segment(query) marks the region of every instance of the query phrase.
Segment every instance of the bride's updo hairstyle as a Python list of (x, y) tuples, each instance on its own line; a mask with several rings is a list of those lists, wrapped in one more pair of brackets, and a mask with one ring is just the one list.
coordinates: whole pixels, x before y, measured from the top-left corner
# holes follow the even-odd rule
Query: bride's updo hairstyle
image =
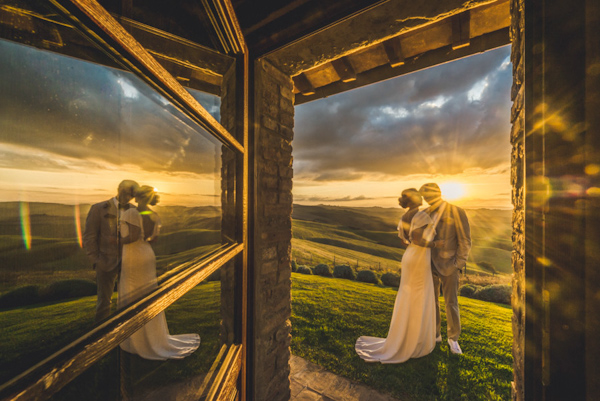
[(147, 200), (146, 204), (153, 206), (159, 203), (160, 199), (159, 195), (156, 191), (154, 187), (146, 185), (142, 185), (136, 192), (136, 197), (143, 198), (141, 199)]
[(414, 188), (410, 188), (402, 191), (402, 197), (401, 199), (405, 201), (406, 206), (402, 205), (402, 207), (420, 206), (423, 204), (423, 200), (422, 196), (418, 190)]

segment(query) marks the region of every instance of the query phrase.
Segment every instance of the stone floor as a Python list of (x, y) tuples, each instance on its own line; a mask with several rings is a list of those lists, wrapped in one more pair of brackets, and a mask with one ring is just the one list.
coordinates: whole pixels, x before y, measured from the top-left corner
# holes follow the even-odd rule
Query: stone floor
[(291, 365), (291, 401), (398, 401), (397, 399), (387, 395), (382, 394), (371, 388), (364, 385), (355, 383), (348, 379), (336, 375), (327, 371), (322, 367), (297, 356), (292, 355), (290, 363)]

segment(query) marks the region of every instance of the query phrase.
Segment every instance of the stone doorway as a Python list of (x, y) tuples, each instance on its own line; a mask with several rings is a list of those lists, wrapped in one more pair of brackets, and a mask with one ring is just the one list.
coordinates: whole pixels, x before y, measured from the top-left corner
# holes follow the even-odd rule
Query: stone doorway
[[(597, 129), (598, 123), (594, 116), (584, 112), (599, 102), (592, 96), (584, 97), (577, 87), (599, 88), (596, 74), (586, 79), (584, 71), (598, 61), (597, 34), (592, 32), (590, 24), (598, 19), (597, 5), (583, 2), (571, 10), (564, 2), (551, 8), (552, 14), (532, 8), (526, 14), (524, 1), (513, 0), (508, 4), (510, 11), (510, 40), (512, 44), (513, 81), (510, 141), (512, 145), (511, 174), (513, 213), (513, 313), (514, 399), (565, 399), (551, 395), (550, 388), (561, 394), (575, 382), (575, 398), (584, 399), (598, 393), (598, 380), (591, 362), (598, 349), (584, 338), (598, 332), (598, 319), (586, 311), (599, 302), (589, 295), (595, 291), (584, 277), (597, 277), (592, 262), (598, 260), (598, 254), (589, 240), (599, 236), (588, 224), (598, 219), (590, 206), (596, 203), (593, 167), (587, 167), (596, 153), (596, 143), (590, 130), (571, 131), (571, 141), (578, 138), (591, 147), (588, 152), (579, 147), (569, 148), (560, 143), (552, 159), (542, 150), (557, 143), (532, 134), (542, 127), (564, 137), (559, 131), (566, 130), (564, 120), (542, 118), (548, 111), (542, 88), (556, 87), (558, 92), (569, 93), (573, 101), (565, 118), (572, 121), (587, 121)], [(384, 73), (361, 75), (351, 57), (354, 52), (367, 53), (367, 44), (380, 44), (390, 40), (390, 33), (369, 27), (369, 13), (365, 12), (355, 19), (343, 22), (259, 59), (255, 63), (256, 84), (254, 118), (257, 147), (257, 195), (255, 277), (257, 300), (264, 297), (264, 303), (256, 303), (255, 327), (262, 327), (255, 335), (255, 343), (266, 346), (265, 360), (255, 362), (256, 375), (281, 378), (280, 384), (257, 379), (256, 394), (287, 398), (289, 342), (290, 251), (291, 168), (294, 100), (329, 94), (380, 79)], [(569, 88), (566, 69), (554, 75), (552, 83), (540, 73), (549, 66), (548, 52), (544, 53), (544, 42), (553, 44), (552, 51), (558, 55), (561, 40), (580, 44), (574, 47), (572, 63), (577, 72), (570, 78), (574, 85)], [(555, 224), (569, 224), (570, 241), (546, 231), (543, 221), (549, 210), (556, 212)], [(389, 42), (383, 48), (390, 68), (402, 66), (401, 47)], [(457, 17), (451, 25), (459, 28), (450, 47), (457, 51), (467, 48), (461, 35), (464, 19)], [(324, 75), (333, 71), (340, 82), (318, 86), (310, 71)], [(550, 20), (562, 27), (562, 40), (537, 27)], [(547, 193), (551, 180), (562, 203), (553, 203), (539, 193)], [(571, 20), (581, 22), (579, 30), (568, 30), (566, 20), (558, 17), (563, 10)], [(573, 168), (560, 172), (561, 159), (574, 163)], [(561, 246), (553, 259), (547, 258), (553, 243)], [(548, 178), (547, 165), (557, 166), (555, 179)], [(588, 256), (566, 258), (562, 249), (579, 250), (570, 254)], [(571, 310), (558, 304), (564, 295)], [(563, 274), (569, 266), (577, 266), (574, 273)], [(460, 6), (454, 6), (449, 14), (459, 14)], [(549, 270), (549, 261), (563, 268)], [(275, 322), (271, 317), (274, 311), (281, 312)], [(579, 183), (576, 190), (568, 185), (573, 182)], [(363, 40), (352, 41), (362, 33)], [(587, 46), (587, 60), (582, 49)], [(550, 334), (550, 327), (559, 335)], [(524, 85), (529, 75), (529, 86)]]

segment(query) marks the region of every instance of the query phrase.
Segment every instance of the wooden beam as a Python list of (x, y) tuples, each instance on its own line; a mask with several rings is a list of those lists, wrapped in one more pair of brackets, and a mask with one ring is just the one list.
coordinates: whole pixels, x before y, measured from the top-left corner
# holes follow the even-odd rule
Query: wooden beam
[(300, 92), (302, 95), (307, 96), (315, 94), (315, 88), (314, 88), (309, 80), (304, 73), (302, 73), (298, 75), (293, 77), (294, 85)]
[(423, 53), (407, 59), (404, 65), (394, 68), (387, 64), (381, 66), (358, 74), (356, 80), (348, 83), (337, 81), (325, 86), (317, 88), (314, 94), (308, 95), (301, 93), (296, 93), (294, 104), (297, 105), (333, 95), (381, 81), (399, 76), (454, 60), (458, 59), (506, 45), (510, 44), (509, 27), (497, 31), (482, 35), (472, 39), (470, 45), (456, 50), (452, 50), (450, 45)]
[(356, 73), (354, 69), (346, 57), (342, 57), (342, 58), (334, 60), (331, 63), (334, 68), (336, 72), (340, 77), (343, 82), (350, 82), (356, 80)]
[(452, 23), (452, 49), (454, 50), (470, 45), (470, 10), (466, 11), (451, 17)]
[(241, 54), (247, 51), (246, 43), (244, 38), (237, 18), (234, 13), (233, 7), (229, 0), (201, 0), (205, 11), (208, 16), (211, 23), (212, 27), (216, 33), (224, 52), (230, 55)]
[(214, 401), (236, 399), (234, 398), (237, 393), (237, 387), (236, 383), (241, 369), (242, 361), (242, 345), (232, 344), (229, 348), (223, 360), (221, 367), (216, 376), (214, 384), (211, 387), (206, 397), (206, 401)]
[(405, 64), (405, 62), (401, 44), (400, 38), (396, 37), (383, 42), (384, 48), (391, 66), (391, 67), (395, 67), (400, 66)]
[(204, 70), (208, 73), (214, 73), (222, 76), (230, 67), (234, 62), (234, 58), (197, 44), (196, 43), (169, 33), (130, 19), (113, 15), (118, 22), (139, 42), (155, 57), (170, 61), (171, 63), (195, 70)]

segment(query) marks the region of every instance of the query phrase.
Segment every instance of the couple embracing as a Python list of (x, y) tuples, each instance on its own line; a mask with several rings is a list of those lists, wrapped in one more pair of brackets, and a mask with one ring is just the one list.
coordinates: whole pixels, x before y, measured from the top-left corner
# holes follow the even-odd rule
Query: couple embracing
[[(441, 342), (441, 321), (439, 305), (440, 284), (446, 305), (448, 343), (451, 353), (462, 354), (458, 341), (461, 329), (458, 301), (459, 274), (465, 266), (471, 246), (470, 227), (465, 211), (443, 200), (439, 186), (433, 182), (422, 186), (419, 191), (412, 189), (403, 190), (399, 205), (409, 210), (403, 215), (398, 228), (400, 238), (408, 245), (402, 259), (402, 276), (397, 295), (387, 338), (382, 338), (363, 336), (358, 339), (355, 346), (356, 351), (361, 358), (368, 362), (401, 363), (409, 359), (425, 356), (432, 352), (436, 344)], [(419, 211), (423, 198), (429, 204), (428, 208)]]
[[(140, 187), (136, 181), (124, 180), (119, 184), (116, 196), (106, 201), (92, 205), (87, 217), (83, 240), (85, 249), (96, 271), (97, 293), (96, 322), (109, 316), (111, 300), (115, 284), (118, 281), (118, 309), (123, 308), (147, 295), (157, 288), (156, 257), (151, 245), (159, 234), (161, 223), (158, 214), (149, 207), (158, 204), (160, 197), (153, 187), (145, 185)], [(182, 358), (197, 350), (201, 338), (196, 334), (170, 335), (168, 329), (164, 310), (120, 345), (123, 350), (146, 359), (161, 360)], [(129, 203), (134, 197), (138, 207)]]

